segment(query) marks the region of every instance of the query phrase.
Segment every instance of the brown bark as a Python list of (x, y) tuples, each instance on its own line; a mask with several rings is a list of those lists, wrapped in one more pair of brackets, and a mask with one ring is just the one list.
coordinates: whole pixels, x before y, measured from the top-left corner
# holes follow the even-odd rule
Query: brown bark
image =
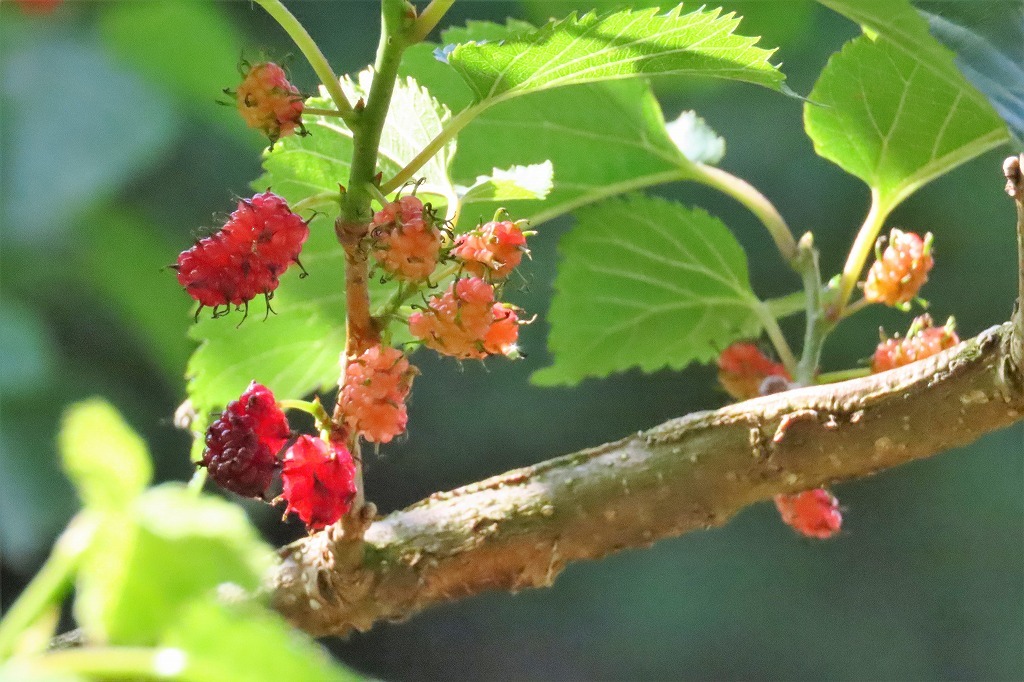
[(892, 371), (838, 384), (798, 389), (676, 419), (621, 440), (514, 471), (452, 491), (437, 494), (373, 523), (365, 533), (365, 545), (341, 541), (333, 528), (281, 549), (282, 562), (273, 577), (273, 604), (296, 626), (315, 635), (344, 635), (353, 629), (366, 630), (379, 620), (401, 620), (431, 605), (493, 589), (513, 591), (549, 585), (568, 562), (601, 557), (622, 549), (649, 545), (659, 539), (722, 524), (743, 507), (781, 492), (792, 492), (860, 477), (969, 443), (982, 435), (1024, 419), (1024, 371), (1012, 361), (1020, 346), (1012, 323), (1004, 323), (936, 357)]
[(1008, 192), (1016, 201), (1021, 276), (1018, 303), (1011, 320), (932, 358), (891, 371), (843, 383), (791, 390), (708, 412), (694, 413), (614, 442), (513, 471), (452, 491), (440, 493), (370, 524), (361, 543), (357, 532), (345, 538), (337, 526), (283, 548), (270, 585), (274, 606), (296, 626), (314, 635), (343, 635), (354, 629), (366, 630), (379, 620), (402, 620), (431, 605), (495, 589), (512, 591), (549, 585), (568, 562), (602, 556), (694, 530), (721, 525), (741, 508), (779, 493), (800, 491), (864, 476), (957, 447), (1024, 418), (1024, 154), (1004, 163)]

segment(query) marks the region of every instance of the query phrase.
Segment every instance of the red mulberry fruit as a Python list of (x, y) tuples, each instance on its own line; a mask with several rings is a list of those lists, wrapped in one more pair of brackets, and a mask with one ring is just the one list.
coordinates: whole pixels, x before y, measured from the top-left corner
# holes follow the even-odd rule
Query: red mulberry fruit
[(931, 253), (931, 233), (926, 234), (924, 239), (915, 233), (892, 229), (888, 245), (870, 269), (864, 287), (864, 296), (867, 301), (905, 308), (909, 302), (914, 299), (927, 279), (928, 273), (934, 265), (934, 259)]
[(224, 226), (215, 234), (199, 241), (192, 247), (179, 255), (176, 265), (178, 281), (201, 306), (218, 307), (244, 304), (261, 294), (269, 297), (279, 284), (279, 276), (294, 262), (298, 263), (298, 255), (309, 234), (308, 224), (290, 210), (283, 199), (269, 192), (241, 201)]
[(720, 384), (732, 398), (742, 401), (762, 395), (761, 388), (767, 377), (781, 377), (787, 380), (791, 378), (782, 364), (773, 361), (763, 354), (756, 344), (745, 342), (737, 342), (732, 344), (721, 353), (718, 360), (718, 379)]
[(235, 95), (239, 112), (248, 126), (261, 131), (274, 143), (281, 137), (292, 134), (297, 128), (304, 132), (301, 120), (304, 107), (303, 98), (299, 91), (289, 81), (283, 69), (272, 61), (251, 66), (247, 72)]
[(442, 242), (442, 235), (434, 224), (434, 218), (417, 197), (406, 196), (386, 206), (375, 214), (371, 227), (375, 256), (382, 269), (400, 279), (412, 281), (424, 281), (432, 274), (437, 264)]
[(838, 500), (826, 490), (819, 488), (792, 494), (780, 494), (775, 496), (774, 501), (783, 521), (804, 536), (820, 539), (827, 539), (840, 532), (842, 517)]
[(478, 276), (455, 281), (445, 292), (430, 299), (427, 309), (412, 314), (409, 319), (409, 326), (412, 334), (423, 341), (426, 346), (442, 354), (462, 359), (482, 359), (489, 354), (514, 355), (518, 331), (518, 319), (512, 310), (494, 301), (494, 288)]
[(366, 440), (375, 443), (387, 443), (405, 430), (408, 417), (405, 401), (409, 394), (415, 372), (402, 352), (395, 348), (376, 345), (363, 352), (359, 357), (347, 363), (339, 400), (347, 425)]
[(479, 277), (487, 277), (492, 280), (503, 279), (520, 263), (523, 255), (528, 252), (526, 248), (526, 235), (514, 222), (507, 220), (488, 222), (475, 230), (461, 235), (457, 238), (451, 254), (463, 262), (466, 270)]
[(337, 522), (350, 508), (356, 494), (354, 461), (349, 451), (341, 442), (329, 442), (304, 434), (285, 453), (282, 470), (283, 498), (287, 503), (286, 513), (294, 512), (313, 531)]
[(960, 341), (955, 331), (955, 321), (951, 317), (944, 326), (935, 327), (930, 315), (926, 314), (915, 318), (905, 338), (896, 337), (882, 340), (873, 355), (871, 367), (873, 374), (900, 367), (937, 354), (942, 351), (957, 345)]

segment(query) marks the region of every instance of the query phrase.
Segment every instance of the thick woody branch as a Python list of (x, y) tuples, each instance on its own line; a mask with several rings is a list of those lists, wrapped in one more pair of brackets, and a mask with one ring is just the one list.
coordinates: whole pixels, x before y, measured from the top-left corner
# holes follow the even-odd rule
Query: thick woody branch
[(515, 590), (549, 585), (568, 562), (599, 557), (691, 531), (720, 525), (745, 506), (773, 496), (860, 477), (953, 448), (1024, 419), (1024, 373), (1018, 360), (1022, 353), (1013, 323), (1005, 323), (933, 358), (892, 371), (843, 383), (799, 389), (673, 420), (621, 440), (514, 471), (453, 491), (437, 494), (371, 524), (360, 549), (338, 540), (334, 527), (281, 549), (282, 562), (272, 577), (273, 603), (294, 625), (315, 635), (343, 635), (354, 629), (367, 630), (378, 620), (401, 620), (429, 606), (491, 590)]

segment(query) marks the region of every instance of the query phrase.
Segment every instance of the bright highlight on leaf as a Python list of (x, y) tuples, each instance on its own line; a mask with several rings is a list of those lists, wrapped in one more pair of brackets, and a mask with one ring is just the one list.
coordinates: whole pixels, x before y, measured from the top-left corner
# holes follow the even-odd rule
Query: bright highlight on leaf
[(84, 505), (88, 508), (102, 510), (120, 509), (129, 504), (151, 482), (152, 468), (148, 449), (144, 441), (124, 420), (114, 407), (102, 399), (94, 398), (71, 406), (64, 417), (58, 439), (64, 469), (75, 485)]
[(721, 9), (699, 10), (683, 15), (681, 5), (663, 14), (655, 9), (635, 11), (626, 10), (600, 16), (592, 13), (578, 17), (574, 15), (536, 30), (512, 35), (497, 43), (468, 43), (455, 46), (446, 59), (464, 78), (479, 102), (494, 99), (500, 100), (529, 92), (568, 85), (638, 77), (678, 75), (696, 75), (740, 80), (779, 89), (785, 77), (769, 61), (772, 51), (755, 47), (757, 39), (733, 34), (740, 20), (732, 14), (721, 15)]
[(750, 287), (744, 250), (721, 221), (701, 210), (650, 197), (635, 195), (592, 206), (578, 212), (579, 224), (562, 240), (561, 249), (563, 257), (555, 284), (556, 292), (549, 316), (551, 327), (549, 345), (555, 364), (532, 375), (534, 382), (543, 385), (574, 384), (586, 377), (600, 377), (636, 366), (648, 373), (665, 367), (680, 369), (695, 361), (709, 361), (731, 342), (741, 338), (756, 338), (760, 330), (758, 311), (760, 304)]
[(804, 111), (806, 128), (818, 153), (866, 182), (876, 192), (883, 214), (932, 179), (1008, 140), (1005, 125), (991, 108), (961, 77), (957, 84), (884, 36), (875, 41), (863, 35), (847, 44), (841, 52), (832, 57), (810, 95)]
[(683, 111), (678, 118), (671, 122), (666, 124), (666, 129), (670, 138), (676, 145), (685, 158), (694, 163), (717, 164), (724, 156), (726, 147), (724, 138), (720, 136), (700, 117), (693, 111)]
[(478, 176), (475, 183), (464, 192), (462, 199), (464, 204), (483, 201), (505, 202), (511, 200), (544, 199), (553, 187), (553, 166), (550, 160), (542, 163), (525, 166), (517, 165), (507, 169), (494, 168), (490, 175)]

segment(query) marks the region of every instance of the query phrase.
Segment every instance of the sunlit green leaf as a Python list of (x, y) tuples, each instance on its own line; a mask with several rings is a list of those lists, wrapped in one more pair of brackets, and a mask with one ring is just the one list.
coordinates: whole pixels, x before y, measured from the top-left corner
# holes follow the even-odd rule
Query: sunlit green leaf
[(479, 176), (472, 186), (468, 188), (462, 198), (464, 204), (485, 201), (504, 202), (512, 200), (544, 199), (553, 187), (553, 166), (549, 160), (542, 163), (525, 166), (517, 165), (507, 169), (496, 168), (488, 175)]
[(663, 14), (654, 9), (636, 11), (626, 10), (599, 16), (593, 13), (553, 22), (539, 29), (510, 35), (499, 43), (466, 43), (455, 46), (447, 60), (464, 78), (472, 90), (476, 101), (501, 100), (535, 91), (569, 85), (647, 76), (696, 75), (746, 81), (777, 89), (782, 86), (783, 76), (769, 61), (773, 52), (755, 47), (757, 40), (732, 33), (740, 22), (732, 15), (722, 15), (720, 8), (683, 14), (681, 5)]
[(761, 305), (750, 288), (745, 252), (724, 224), (705, 212), (656, 198), (635, 195), (591, 206), (578, 212), (578, 225), (563, 238), (560, 249), (563, 257), (555, 284), (556, 293), (548, 316), (551, 327), (549, 345), (555, 364), (534, 374), (533, 380), (541, 385), (574, 384), (586, 377), (600, 377), (637, 366), (648, 373), (666, 367), (679, 369), (692, 362), (710, 360), (723, 348), (738, 338), (756, 336), (760, 328), (758, 310)]
[(72, 405), (65, 414), (58, 438), (64, 469), (74, 483), (85, 506), (94, 509), (121, 509), (131, 503), (151, 481), (152, 466), (148, 449), (144, 441), (124, 420), (115, 408), (105, 401), (97, 398)]
[(971, 86), (925, 64), (911, 52), (882, 36), (875, 40), (863, 35), (847, 44), (827, 65), (805, 105), (805, 125), (818, 153), (865, 181), (877, 194), (881, 209), (886, 212), (928, 181), (1008, 140), (1007, 128), (985, 100)]
[(365, 678), (333, 662), (328, 654), (310, 639), (290, 626), (277, 614), (254, 604), (224, 605), (209, 599), (202, 599), (187, 605), (162, 639), (161, 645), (180, 649), (188, 655), (189, 679), (198, 682), (248, 682), (252, 680), (302, 680), (322, 682), (355, 682)]
[(198, 497), (180, 485), (165, 485), (146, 492), (126, 513), (108, 518), (99, 530), (78, 576), (75, 615), (90, 640), (115, 644), (151, 645), (156, 643), (163, 632), (177, 620), (179, 608), (198, 597), (211, 594), (222, 584), (232, 584), (243, 590), (254, 590), (272, 560), (272, 550), (261, 541), (240, 507), (227, 501), (212, 497)]

